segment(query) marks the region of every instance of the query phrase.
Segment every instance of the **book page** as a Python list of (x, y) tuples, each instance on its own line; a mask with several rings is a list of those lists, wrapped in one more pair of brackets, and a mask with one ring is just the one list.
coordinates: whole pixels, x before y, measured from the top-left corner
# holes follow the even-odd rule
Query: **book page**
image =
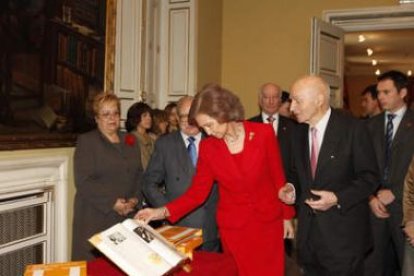
[(162, 256), (167, 262), (173, 266), (177, 266), (180, 262), (187, 258), (186, 256), (176, 250), (176, 248), (171, 244), (155, 230), (150, 226), (131, 219), (126, 219), (122, 224), (127, 228), (134, 233), (143, 241), (147, 243), (150, 248)]
[[(138, 235), (122, 224), (117, 224), (112, 227), (94, 236), (89, 241), (129, 275), (144, 276), (163, 275), (175, 266), (168, 261), (155, 250), (153, 250), (147, 241), (142, 238), (137, 238)], [(175, 263), (179, 262), (176, 257)]]

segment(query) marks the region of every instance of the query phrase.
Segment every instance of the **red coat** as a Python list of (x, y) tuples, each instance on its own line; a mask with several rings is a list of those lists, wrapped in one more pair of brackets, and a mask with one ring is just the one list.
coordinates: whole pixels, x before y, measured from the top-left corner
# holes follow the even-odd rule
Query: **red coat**
[[(213, 182), (217, 181), (219, 189), (219, 200), (217, 208), (217, 221), (225, 251), (233, 255), (239, 267), (239, 275), (261, 275), (270, 273), (274, 275), (283, 275), (283, 219), (291, 219), (294, 215), (294, 209), (290, 206), (283, 204), (278, 198), (278, 190), (285, 184), (285, 180), (278, 143), (271, 125), (249, 122), (243, 122), (245, 130), (245, 138), (243, 151), (237, 160), (229, 151), (224, 140), (210, 137), (201, 141), (196, 172), (191, 186), (184, 195), (167, 205), (170, 214), (169, 221), (174, 222), (194, 208), (203, 203), (211, 189)], [(278, 268), (265, 268), (274, 263)], [(268, 258), (271, 263), (264, 264)]]

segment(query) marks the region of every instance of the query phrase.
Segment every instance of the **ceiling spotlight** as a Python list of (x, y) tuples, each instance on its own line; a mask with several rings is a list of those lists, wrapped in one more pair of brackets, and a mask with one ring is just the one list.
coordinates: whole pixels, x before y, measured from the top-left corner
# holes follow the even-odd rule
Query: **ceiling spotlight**
[(408, 76), (412, 76), (412, 70), (408, 70), (407, 73)]
[(367, 52), (368, 56), (371, 56), (373, 54), (373, 50), (371, 48), (367, 48)]
[(379, 76), (381, 73), (379, 69), (378, 68), (375, 72), (375, 75)]
[(378, 64), (377, 60), (375, 59), (372, 60), (372, 65), (375, 66)]
[(360, 42), (360, 43), (365, 41), (365, 36), (363, 35), (359, 35), (358, 38), (358, 42)]

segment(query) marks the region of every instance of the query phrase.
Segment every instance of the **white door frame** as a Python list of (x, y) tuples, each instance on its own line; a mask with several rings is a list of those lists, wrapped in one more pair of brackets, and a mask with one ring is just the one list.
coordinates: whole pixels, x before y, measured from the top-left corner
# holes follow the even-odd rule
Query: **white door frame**
[(346, 32), (357, 31), (383, 30), (396, 29), (403, 29), (414, 28), (414, 4), (404, 4), (406, 5), (393, 6), (377, 7), (356, 9), (336, 10), (328, 10), (323, 12), (323, 20), (324, 20), (344, 29)]
[(357, 9), (331, 10), (323, 11), (323, 20), (343, 29), (345, 32), (362, 31), (388, 30), (397, 29), (407, 29), (414, 28), (414, 4), (403, 4), (405, 5), (379, 7), (363, 8)]
[(330, 104), (332, 107), (339, 108), (343, 106), (344, 58), (344, 30), (341, 28), (332, 24), (319, 19), (313, 16), (312, 20), (311, 51), (310, 55), (311, 59), (310, 68), (310, 73), (319, 75), (325, 79), (329, 85), (330, 89)]

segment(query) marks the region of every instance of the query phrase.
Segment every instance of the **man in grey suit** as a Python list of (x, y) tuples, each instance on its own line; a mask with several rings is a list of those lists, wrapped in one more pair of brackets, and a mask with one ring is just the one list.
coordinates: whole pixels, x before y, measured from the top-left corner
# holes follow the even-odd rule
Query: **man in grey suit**
[[(198, 127), (190, 125), (188, 121), (188, 116), (193, 98), (189, 96), (185, 96), (178, 101), (177, 105), (177, 109), (179, 117), (179, 130), (161, 137), (156, 141), (154, 151), (144, 175), (143, 188), (144, 193), (150, 204), (154, 207), (160, 207), (177, 198), (183, 194), (191, 184), (192, 178), (195, 171), (196, 156), (202, 135)], [(208, 251), (219, 251), (219, 242), (215, 216), (216, 210), (216, 205), (218, 196), (216, 187), (215, 186), (205, 203), (179, 221), (176, 225), (198, 228), (202, 228), (204, 242), (201, 249)], [(165, 186), (165, 193), (161, 192), (159, 187), (163, 182)], [(193, 150), (189, 149), (193, 146)]]
[(377, 163), (381, 173), (381, 179), (380, 188), (370, 198), (372, 233), (374, 241), (374, 251), (367, 257), (365, 275), (395, 275), (396, 270), (400, 276), (404, 249), (404, 237), (401, 227), (403, 215), (402, 210), (402, 199), (404, 179), (414, 152), (414, 112), (408, 109), (405, 100), (408, 94), (408, 79), (406, 75), (397, 71), (390, 71), (379, 76), (377, 85), (378, 99), (384, 112), (372, 118), (367, 122), (376, 154)]

